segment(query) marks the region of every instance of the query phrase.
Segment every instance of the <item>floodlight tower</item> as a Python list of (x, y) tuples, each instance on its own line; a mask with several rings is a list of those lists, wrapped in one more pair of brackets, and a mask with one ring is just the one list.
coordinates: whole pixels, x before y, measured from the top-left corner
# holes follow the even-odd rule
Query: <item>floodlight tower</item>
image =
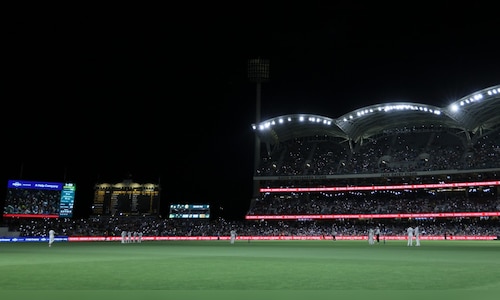
[[(256, 59), (250, 59), (248, 62), (248, 77), (250, 81), (256, 83), (256, 118), (255, 123), (258, 127), (261, 121), (261, 83), (269, 81), (269, 60), (265, 59), (258, 58)], [(260, 143), (260, 139), (257, 131), (255, 134), (255, 144), (254, 167), (254, 175), (256, 175), (256, 171), (259, 166), (260, 162), (260, 151), (261, 147)], [(254, 179), (253, 184), (254, 189), (253, 194), (254, 198), (259, 195), (260, 186), (259, 181), (255, 180)]]

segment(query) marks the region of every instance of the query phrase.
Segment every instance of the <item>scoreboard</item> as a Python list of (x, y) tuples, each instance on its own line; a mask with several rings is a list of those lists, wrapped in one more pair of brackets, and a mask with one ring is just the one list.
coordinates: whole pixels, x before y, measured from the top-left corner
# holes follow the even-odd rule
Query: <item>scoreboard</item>
[(210, 219), (210, 204), (171, 204), (170, 209), (169, 218), (174, 219)]
[(29, 218), (70, 218), (73, 216), (76, 187), (75, 183), (48, 182), (42, 181), (9, 180), (7, 187), (7, 193), (3, 213), (3, 217)]

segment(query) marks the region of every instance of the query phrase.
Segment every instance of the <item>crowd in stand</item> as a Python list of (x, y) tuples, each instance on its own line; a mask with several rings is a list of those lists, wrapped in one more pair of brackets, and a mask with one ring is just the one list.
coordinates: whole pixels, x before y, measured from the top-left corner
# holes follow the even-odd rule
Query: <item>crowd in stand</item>
[(250, 210), (248, 215), (286, 215), (317, 214), (387, 214), (420, 213), (461, 212), (483, 212), (500, 211), (500, 199), (494, 188), (487, 187), (480, 191), (437, 192), (436, 190), (372, 191), (362, 192), (362, 191), (335, 193), (316, 192), (312, 193), (268, 193), (257, 199)]
[(500, 131), (478, 138), (472, 142), (468, 142), (447, 131), (438, 132), (424, 129), (412, 129), (404, 131), (389, 131), (356, 145), (351, 149), (348, 143), (343, 143), (335, 138), (320, 138), (316, 137), (298, 138), (285, 141), (274, 147), (270, 153), (266, 153), (257, 172), (258, 176), (324, 175), (381, 173), (450, 170), (462, 170), (500, 167)]
[[(347, 144), (328, 138), (304, 138), (285, 141), (266, 154), (257, 170), (256, 176), (360, 174), (446, 170), (500, 169), (500, 131), (474, 139), (470, 143), (449, 132), (414, 128), (400, 131), (388, 131), (352, 148)], [(46, 236), (50, 228), (60, 235), (69, 236), (120, 236), (122, 232), (139, 232), (146, 236), (214, 236), (229, 235), (233, 229), (241, 236), (314, 236), (329, 235), (334, 231), (339, 236), (350, 236), (367, 235), (369, 228), (380, 227), (383, 235), (404, 235), (408, 226), (420, 226), (423, 235), (500, 235), (499, 217), (468, 218), (388, 219), (365, 219), (295, 220), (250, 220), (230, 221), (220, 218), (213, 220), (189, 220), (167, 219), (156, 216), (93, 216), (84, 219), (50, 218), (31, 219), (11, 218), (2, 220), (12, 231), (19, 231), (21, 236)], [(248, 215), (302, 215), (325, 214), (379, 214), (447, 212), (483, 212), (500, 211), (500, 197), (497, 186), (471, 190), (449, 191), (445, 192), (433, 190), (365, 191), (325, 193), (272, 193), (262, 194), (250, 204)], [(268, 185), (291, 186), (297, 184), (312, 185), (327, 184), (343, 185), (353, 183), (343, 179), (336, 179), (331, 182), (325, 180), (320, 182), (278, 181), (261, 182)], [(391, 184), (406, 183), (437, 183), (437, 176), (429, 176), (390, 178)], [(486, 172), (482, 174), (474, 173), (458, 175), (454, 180), (477, 181), (493, 179), (498, 180), (497, 172)], [(375, 178), (356, 178), (356, 185), (369, 185), (375, 183)]]
[(60, 191), (42, 190), (35, 190), (21, 189), (19, 190), (9, 189), (7, 194), (5, 207), (4, 208), (4, 213), (11, 214), (59, 214)]
[(229, 221), (220, 218), (216, 220), (189, 220), (165, 219), (154, 216), (141, 217), (137, 216), (116, 217), (106, 216), (96, 216), (84, 219), (55, 219), (51, 218), (39, 219), (13, 219), (5, 220), (11, 230), (19, 231), (21, 236), (27, 237), (40, 236), (47, 236), (49, 230), (54, 229), (60, 236), (83, 236), (87, 237), (98, 236), (109, 236), (120, 237), (122, 232), (140, 232), (144, 237), (151, 236), (214, 236), (229, 236), (232, 229), (241, 236), (329, 236), (334, 232), (339, 236), (366, 236), (370, 228), (380, 227), (384, 236), (399, 236), (404, 235), (408, 226), (419, 226), (422, 230), (422, 235), (439, 236), (447, 235), (484, 236), (500, 236), (500, 223), (498, 217), (468, 218), (450, 218), (414, 219), (397, 220), (393, 219), (377, 219), (361, 220), (357, 219), (325, 220), (251, 220)]

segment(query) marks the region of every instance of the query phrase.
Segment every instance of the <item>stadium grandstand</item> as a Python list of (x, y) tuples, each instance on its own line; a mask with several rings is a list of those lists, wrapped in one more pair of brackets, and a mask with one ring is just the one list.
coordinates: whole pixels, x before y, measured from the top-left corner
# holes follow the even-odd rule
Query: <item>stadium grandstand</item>
[(363, 220), (369, 227), (375, 224), (400, 222), (401, 231), (410, 222), (468, 223), (493, 222), (497, 228), (500, 211), (499, 175), (500, 164), (500, 84), (472, 93), (444, 107), (408, 102), (382, 103), (361, 108), (336, 118), (307, 114), (282, 115), (252, 125), (260, 143), (260, 165), (256, 168), (254, 176), (255, 194), (247, 215), (246, 220), (292, 220), (305, 221), (316, 220), (354, 223)]
[(405, 102), (378, 104), (358, 109), (336, 118), (309, 114), (285, 115), (269, 119), (253, 125), (258, 149), (254, 177), (254, 194), (244, 220), (183, 220), (164, 218), (152, 215), (124, 217), (95, 215), (87, 219), (5, 219), (10, 231), (18, 232), (20, 236), (46, 236), (48, 227), (53, 229), (72, 240), (119, 240), (123, 232), (141, 232), (144, 240), (178, 239), (183, 238), (203, 239), (228, 238), (230, 230), (236, 230), (239, 239), (291, 238), (310, 239), (332, 239), (332, 232), (340, 239), (366, 238), (369, 229), (379, 227), (385, 239), (404, 239), (407, 226), (420, 226), (424, 239), (455, 237), (466, 239), (491, 239), (500, 237), (500, 84), (470, 94), (444, 107)]

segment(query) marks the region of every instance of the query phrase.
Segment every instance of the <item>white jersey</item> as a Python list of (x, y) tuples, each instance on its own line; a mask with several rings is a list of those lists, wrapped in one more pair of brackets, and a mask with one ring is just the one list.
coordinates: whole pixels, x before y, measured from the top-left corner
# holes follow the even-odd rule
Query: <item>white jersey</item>
[(368, 241), (370, 245), (373, 245), (374, 243), (374, 229), (370, 228), (368, 234)]
[(411, 226), (407, 228), (407, 231), (408, 237), (413, 237), (414, 233), (414, 228), (412, 228)]
[(236, 232), (235, 230), (231, 230), (230, 233), (230, 243), (233, 244), (234, 244), (236, 237)]
[(408, 239), (407, 244), (409, 246), (413, 246), (413, 242), (414, 228), (412, 228), (411, 226), (407, 228)]
[(50, 248), (52, 244), (53, 244), (55, 240), (55, 231), (51, 229), (52, 230), (49, 230), (49, 246)]
[(419, 237), (420, 235), (420, 231), (418, 226), (417, 225), (414, 229), (414, 234), (415, 238), (416, 246), (420, 246), (420, 241)]

